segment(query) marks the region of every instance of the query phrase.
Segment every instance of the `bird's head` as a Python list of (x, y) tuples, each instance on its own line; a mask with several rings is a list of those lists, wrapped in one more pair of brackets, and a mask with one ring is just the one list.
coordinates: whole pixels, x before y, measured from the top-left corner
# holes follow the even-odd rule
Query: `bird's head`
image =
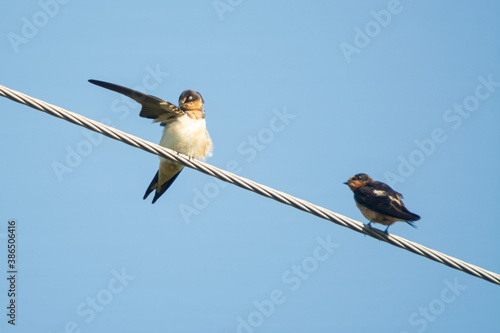
[(195, 111), (193, 110), (203, 111), (204, 100), (203, 99), (201, 95), (201, 94), (196, 91), (192, 90), (186, 90), (180, 95), (179, 100), (179, 106), (182, 110), (187, 111)]
[(359, 173), (349, 178), (348, 182), (343, 183), (349, 186), (349, 187), (353, 192), (360, 187), (364, 186), (374, 181), (373, 180), (369, 175), (363, 173)]

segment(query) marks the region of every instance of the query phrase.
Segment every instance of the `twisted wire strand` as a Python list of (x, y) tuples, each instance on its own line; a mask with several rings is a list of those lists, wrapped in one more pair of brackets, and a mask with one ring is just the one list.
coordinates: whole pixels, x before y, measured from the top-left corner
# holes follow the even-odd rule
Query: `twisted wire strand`
[(293, 207), (342, 226), (409, 251), (492, 283), (500, 285), (500, 275), (471, 264), (395, 235), (385, 233), (354, 220), (303, 200), (245, 178), (192, 158), (172, 150), (147, 141), (64, 109), (34, 98), (0, 85), (0, 95), (17, 102), (73, 123), (140, 149), (180, 163), (188, 167), (224, 181)]

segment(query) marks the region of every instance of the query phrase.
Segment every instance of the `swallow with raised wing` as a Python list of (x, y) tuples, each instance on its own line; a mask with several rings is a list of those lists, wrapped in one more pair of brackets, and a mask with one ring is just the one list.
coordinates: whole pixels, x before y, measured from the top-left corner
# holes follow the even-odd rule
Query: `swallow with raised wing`
[(385, 233), (388, 232), (389, 227), (397, 221), (403, 221), (416, 228), (414, 221), (420, 220), (420, 216), (409, 211), (405, 206), (402, 201), (403, 196), (399, 193), (395, 191), (388, 185), (382, 182), (374, 181), (371, 177), (366, 174), (361, 173), (353, 176), (345, 183), (354, 193), (354, 198), (357, 206), (361, 212), (369, 221), (368, 226), (373, 222), (386, 225)]
[[(192, 90), (186, 90), (179, 96), (179, 107), (173, 104), (153, 96), (121, 86), (97, 80), (89, 80), (89, 82), (102, 87), (125, 95), (133, 99), (142, 105), (140, 113), (141, 117), (152, 119), (164, 127), (163, 135), (160, 141), (160, 145), (197, 159), (203, 160), (212, 155), (213, 144), (206, 127), (204, 107), (204, 101), (200, 93)], [(143, 199), (146, 199), (151, 192), (156, 191), (152, 203), (156, 202), (161, 195), (171, 186), (183, 168), (182, 164), (160, 157), (159, 169), (151, 183), (147, 189)]]

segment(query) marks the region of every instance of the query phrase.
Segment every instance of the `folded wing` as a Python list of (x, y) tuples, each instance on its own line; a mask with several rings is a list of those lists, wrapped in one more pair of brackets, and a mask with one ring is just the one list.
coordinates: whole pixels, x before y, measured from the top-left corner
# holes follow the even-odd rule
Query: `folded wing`
[(410, 212), (404, 205), (401, 200), (401, 195), (393, 190), (394, 195), (390, 195), (389, 192), (381, 190), (376, 190), (373, 188), (368, 186), (364, 186), (355, 191), (355, 200), (360, 204), (378, 213), (386, 215), (406, 221), (415, 221), (421, 218), (417, 215)]

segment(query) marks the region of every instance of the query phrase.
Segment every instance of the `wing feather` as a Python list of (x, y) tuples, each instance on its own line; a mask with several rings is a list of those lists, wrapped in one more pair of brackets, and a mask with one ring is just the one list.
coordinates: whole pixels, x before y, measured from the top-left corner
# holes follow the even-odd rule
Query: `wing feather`
[(184, 112), (180, 108), (173, 104), (151, 95), (148, 95), (138, 91), (118, 85), (102, 81), (90, 79), (89, 82), (102, 87), (122, 94), (134, 100), (142, 105), (142, 108), (139, 115), (142, 117), (150, 119), (155, 119), (155, 122), (166, 122), (184, 114)]
[(405, 207), (400, 198), (401, 196), (399, 193), (394, 191), (387, 186), (393, 193), (391, 193), (382, 189), (375, 189), (369, 186), (363, 186), (356, 190), (355, 195), (355, 200), (360, 204), (375, 212), (408, 221), (418, 220), (420, 217), (417, 215), (412, 213)]

